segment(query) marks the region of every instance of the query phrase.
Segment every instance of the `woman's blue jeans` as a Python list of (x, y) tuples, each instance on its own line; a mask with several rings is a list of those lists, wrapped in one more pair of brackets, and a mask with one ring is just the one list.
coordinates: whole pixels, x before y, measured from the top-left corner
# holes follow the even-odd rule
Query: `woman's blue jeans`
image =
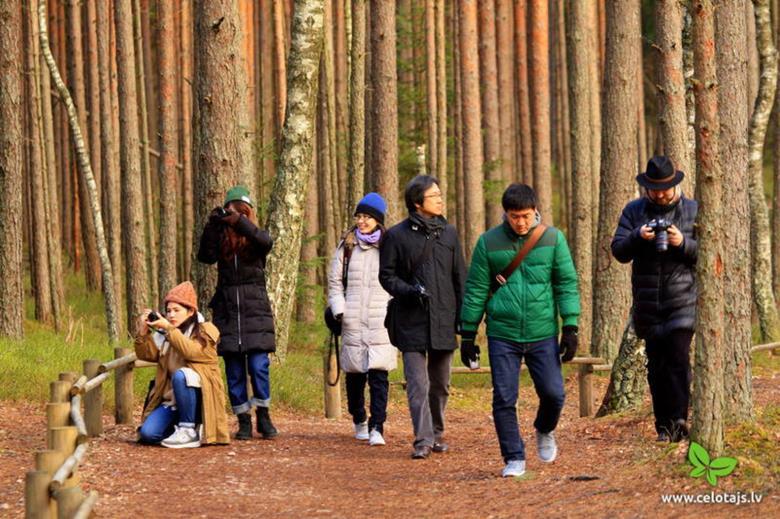
[[(250, 411), (251, 407), (270, 407), (270, 375), (269, 370), (270, 360), (267, 352), (249, 352), (251, 353), (223, 354), (225, 366), (229, 397), (233, 412), (239, 414)], [(249, 399), (247, 389), (247, 373), (248, 371), (252, 387), (253, 397)]]
[(201, 414), (202, 400), (202, 394), (200, 388), (187, 387), (186, 378), (183, 371), (177, 370), (172, 379), (172, 384), (176, 406), (161, 405), (152, 411), (140, 428), (140, 442), (154, 444), (159, 443), (173, 433), (175, 424), (186, 427), (194, 427), (202, 422)]

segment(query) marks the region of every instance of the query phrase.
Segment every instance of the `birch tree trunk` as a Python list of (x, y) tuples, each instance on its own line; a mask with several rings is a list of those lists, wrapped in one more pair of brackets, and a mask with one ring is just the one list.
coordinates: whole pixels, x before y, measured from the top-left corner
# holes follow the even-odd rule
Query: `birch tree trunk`
[(611, 256), (611, 242), (616, 223), (624, 206), (632, 197), (635, 190), (635, 177), (637, 169), (637, 146), (636, 131), (637, 119), (635, 93), (636, 70), (640, 62), (640, 6), (638, 0), (621, 1), (612, 1), (607, 4), (607, 33), (604, 110), (600, 186), (600, 205), (597, 244), (595, 252), (593, 339), (594, 353), (610, 362), (615, 358), (622, 330), (628, 319), (630, 304), (630, 284), (629, 269)]
[(296, 0), (294, 12), (290, 58), (287, 116), (282, 137), (282, 152), (269, 209), (268, 228), (271, 235), (277, 243), (284, 243), (285, 247), (274, 247), (268, 259), (268, 291), (274, 310), (275, 318), (277, 354), (282, 361), (286, 356), (294, 299), (294, 290), (289, 290), (296, 285), (300, 253), (306, 188), (312, 165), (313, 133), (318, 81), (317, 75), (323, 41), (323, 0)]
[[(723, 255), (724, 283), (724, 299), (730, 303), (724, 307), (724, 357), (725, 411), (726, 419), (749, 419), (752, 414), (752, 391), (750, 349), (752, 343), (751, 332), (752, 300), (746, 295), (751, 293), (751, 257), (750, 234), (744, 230), (750, 228), (750, 214), (748, 188), (749, 180), (745, 174), (730, 176), (728, 190), (724, 191), (722, 203), (731, 223), (722, 229), (724, 241), (733, 253)], [(745, 34), (744, 0), (721, 2), (716, 12), (718, 97), (720, 125), (719, 146), (721, 171), (748, 171), (747, 141), (749, 113), (747, 86), (745, 80), (747, 57)]]
[(749, 152), (749, 185), (751, 224), (752, 268), (754, 302), (758, 310), (762, 342), (774, 342), (780, 337), (780, 327), (776, 302), (772, 288), (771, 267), (771, 238), (768, 211), (765, 200), (763, 180), (763, 151), (769, 117), (774, 100), (777, 77), (777, 51), (772, 40), (772, 32), (768, 0), (753, 0), (755, 11), (761, 72), (758, 94), (751, 118), (748, 140)]
[[(3, 123), (0, 127), (0, 208), (22, 208), (23, 160), (23, 126), (22, 80), (23, 76), (22, 39), (23, 35), (21, 1), (5, 1), (0, 4), (0, 18), (4, 26), (0, 33), (0, 119)], [(19, 339), (24, 336), (24, 312), (22, 230), (22, 210), (3, 210), (0, 214), (0, 226), (4, 230), (0, 235), (0, 337)]]
[(611, 371), (609, 385), (596, 416), (601, 417), (610, 414), (624, 412), (636, 409), (642, 404), (647, 384), (647, 371), (646, 367), (647, 359), (645, 352), (645, 342), (637, 337), (634, 328), (632, 319), (630, 319), (624, 330), (618, 354)]
[(698, 290), (694, 379), (692, 404), (693, 412), (691, 438), (703, 446), (713, 458), (721, 454), (723, 446), (723, 342), (723, 252), (721, 216), (722, 193), (718, 141), (719, 136), (718, 101), (715, 55), (715, 24), (712, 0), (694, 0), (692, 9), (694, 20), (693, 30), (694, 42), (697, 157), (697, 181), (700, 204), (697, 219), (698, 243), (697, 278)]
[(113, 289), (113, 275), (106, 245), (101, 209), (97, 193), (97, 188), (91, 167), (89, 157), (80, 127), (75, 105), (60, 75), (49, 47), (47, 24), (46, 6), (45, 2), (41, 2), (38, 9), (41, 48), (53, 80), (62, 100), (66, 106), (76, 149), (76, 153), (83, 181), (88, 189), (88, 201), (91, 206), (90, 220), (95, 230), (95, 238), (102, 274), (102, 284), (109, 342), (114, 345), (118, 340), (117, 310)]

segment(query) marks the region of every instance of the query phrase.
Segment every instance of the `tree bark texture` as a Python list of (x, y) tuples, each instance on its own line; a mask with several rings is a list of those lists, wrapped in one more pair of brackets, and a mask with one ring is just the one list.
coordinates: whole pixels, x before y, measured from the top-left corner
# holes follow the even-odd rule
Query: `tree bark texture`
[[(751, 251), (750, 234), (745, 231), (750, 225), (750, 212), (748, 190), (749, 180), (747, 174), (730, 175), (728, 190), (723, 192), (722, 207), (726, 214), (730, 214), (731, 223), (722, 229), (724, 242), (729, 244), (730, 253), (723, 256), (724, 283), (724, 299), (730, 303), (724, 307), (724, 353), (725, 419), (749, 419), (752, 414), (752, 393), (750, 348), (752, 343), (751, 332), (752, 300), (746, 295), (751, 293)], [(720, 125), (719, 146), (721, 171), (744, 172), (748, 170), (747, 142), (749, 113), (747, 86), (745, 80), (747, 57), (745, 33), (744, 0), (728, 0), (720, 3), (716, 11), (718, 96)]]
[(549, 225), (553, 224), (551, 156), (550, 115), (549, 27), (549, 17), (548, 0), (530, 0), (529, 39), (529, 79), (531, 114), (532, 119), (531, 134), (533, 141), (533, 186), (537, 195), (539, 209), (542, 215), (542, 220)]
[(371, 139), (371, 172), (375, 189), (386, 201), (388, 207), (385, 222), (391, 225), (401, 219), (401, 212), (398, 199), (398, 128), (397, 105), (395, 9), (394, 2), (376, 2), (371, 4), (371, 78), (373, 90), (371, 113), (372, 124)]
[(276, 83), (276, 109), (277, 135), (279, 139), (285, 122), (285, 112), (287, 104), (287, 86), (286, 53), (286, 36), (284, 8), (284, 0), (272, 0), (273, 4), (274, 40), (274, 60)]
[(447, 127), (448, 123), (447, 112), (447, 92), (446, 59), (445, 10), (445, 0), (436, 0), (435, 4), (436, 18), (436, 59), (437, 113), (438, 117), (437, 128), (437, 148), (438, 154), (436, 176), (439, 181), (440, 188), (444, 194), (443, 203), (443, 212), (447, 216), (449, 186), (448, 171), (448, 156)]
[(436, 0), (425, 0), (424, 10), (425, 18), (425, 49), (426, 63), (425, 70), (426, 86), (427, 120), (428, 170), (432, 176), (438, 171), (437, 161), (438, 157), (438, 133), (437, 129), (438, 117), (436, 59), (436, 16), (434, 4)]
[(347, 208), (354, 208), (363, 195), (365, 179), (365, 100), (366, 78), (365, 67), (366, 45), (366, 11), (365, 0), (351, 0), (352, 26), (350, 89), (349, 128), (350, 132), (348, 187), (348, 193)]
[(496, 39), (498, 82), (499, 123), (502, 179), (505, 186), (516, 180), (517, 166), (516, 134), (515, 123), (516, 114), (515, 105), (514, 47), (513, 30), (514, 25), (511, 0), (496, 0)]
[(479, 62), (477, 35), (477, 0), (464, 0), (459, 3), (459, 27), (461, 78), (461, 114), (463, 121), (463, 167), (464, 205), (460, 210), (466, 213), (466, 224), (464, 249), (468, 261), (479, 237), (485, 229), (485, 208), (483, 190), (483, 145), (480, 124), (481, 116)]
[(187, 279), (193, 279), (192, 260), (194, 225), (193, 141), (193, 86), (194, 82), (193, 71), (193, 15), (192, 4), (184, 0), (181, 4), (180, 63), (181, 87), (180, 103), (181, 125), (182, 200), (183, 264), (183, 276)]
[(697, 219), (698, 243), (697, 278), (698, 290), (694, 379), (692, 400), (693, 414), (691, 437), (708, 451), (711, 457), (719, 456), (723, 447), (723, 421), (722, 412), (724, 396), (723, 369), (723, 253), (721, 208), (722, 194), (718, 146), (719, 130), (715, 48), (715, 24), (712, 0), (694, 0), (692, 10), (694, 19), (693, 30), (694, 49), (697, 156), (697, 186), (700, 204)]
[(768, 0), (753, 0), (755, 11), (761, 74), (757, 96), (750, 123), (748, 138), (749, 162), (749, 183), (751, 226), (753, 294), (758, 313), (762, 342), (772, 342), (780, 338), (780, 325), (776, 303), (772, 287), (771, 268), (771, 239), (768, 210), (765, 199), (763, 176), (763, 151), (769, 118), (774, 100), (777, 77), (777, 51), (773, 42)]
[(294, 13), (289, 63), (289, 81), (287, 113), (282, 139), (282, 153), (269, 208), (268, 229), (275, 242), (284, 245), (275, 247), (268, 258), (268, 291), (275, 314), (277, 354), (282, 361), (287, 351), (288, 338), (293, 308), (295, 291), (289, 288), (295, 286), (298, 273), (306, 189), (312, 165), (313, 135), (318, 82), (317, 75), (323, 41), (323, 0), (296, 0)]
[(635, 177), (637, 169), (636, 109), (635, 90), (636, 72), (640, 62), (640, 8), (638, 0), (614, 0), (607, 3), (607, 36), (603, 125), (600, 194), (600, 207), (596, 249), (594, 253), (596, 263), (594, 277), (594, 353), (611, 362), (616, 356), (622, 328), (627, 320), (630, 306), (630, 282), (629, 269), (613, 258), (610, 251), (612, 236), (623, 207), (632, 197), (635, 190)]
[(528, 66), (527, 23), (527, 0), (515, 0), (514, 4), (515, 40), (515, 66), (517, 82), (518, 127), (517, 140), (519, 172), (515, 180), (533, 186), (533, 159), (531, 129), (531, 117), (529, 91)]
[(610, 381), (601, 406), (596, 415), (598, 417), (634, 410), (642, 405), (647, 383), (647, 371), (646, 366), (647, 358), (645, 352), (645, 342), (637, 337), (633, 326), (633, 322), (630, 318), (624, 330), (618, 354), (615, 360), (610, 376)]
[(99, 266), (102, 272), (102, 284), (109, 342), (114, 345), (118, 339), (118, 315), (113, 289), (113, 273), (107, 250), (101, 209), (94, 177), (92, 173), (89, 157), (83, 137), (76, 108), (68, 90), (59, 74), (56, 64), (50, 50), (48, 40), (46, 6), (45, 2), (41, 2), (39, 6), (39, 22), (41, 48), (55, 85), (63, 102), (65, 103), (76, 149), (76, 154), (83, 181), (87, 187), (88, 202), (91, 208), (90, 220), (95, 231), (96, 248), (99, 255)]

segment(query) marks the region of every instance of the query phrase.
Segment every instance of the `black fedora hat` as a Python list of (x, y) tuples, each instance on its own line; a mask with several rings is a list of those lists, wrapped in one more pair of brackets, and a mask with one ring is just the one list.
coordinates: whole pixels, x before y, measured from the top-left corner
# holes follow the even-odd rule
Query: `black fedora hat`
[(636, 179), (639, 184), (647, 189), (656, 190), (665, 190), (675, 186), (683, 180), (685, 174), (681, 171), (677, 170), (673, 162), (669, 157), (663, 156), (654, 156), (648, 162), (646, 172), (637, 175)]

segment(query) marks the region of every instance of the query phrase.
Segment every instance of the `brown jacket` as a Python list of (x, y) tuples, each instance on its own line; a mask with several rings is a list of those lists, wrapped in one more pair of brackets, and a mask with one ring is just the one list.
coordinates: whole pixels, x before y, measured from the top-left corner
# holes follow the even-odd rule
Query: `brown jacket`
[(217, 358), (216, 344), (219, 338), (219, 331), (211, 322), (200, 323), (197, 337), (188, 339), (180, 330), (173, 328), (169, 330), (167, 338), (170, 345), (167, 353), (163, 355), (155, 344), (150, 333), (135, 338), (135, 351), (138, 359), (158, 363), (155, 384), (143, 413), (143, 419), (166, 400), (170, 392), (171, 380), (169, 369), (171, 363), (169, 357), (173, 355), (180, 357), (184, 366), (191, 368), (200, 375), (203, 404), (202, 411), (204, 431), (202, 442), (226, 444), (230, 442), (225, 405), (225, 392)]

